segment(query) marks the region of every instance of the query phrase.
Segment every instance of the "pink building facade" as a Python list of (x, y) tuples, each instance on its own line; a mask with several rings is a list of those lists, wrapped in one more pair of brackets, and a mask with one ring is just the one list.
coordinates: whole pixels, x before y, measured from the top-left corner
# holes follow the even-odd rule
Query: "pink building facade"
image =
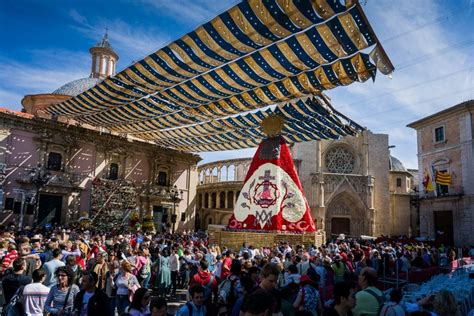
[[(173, 216), (176, 220), (175, 229), (180, 230), (194, 229), (195, 200), (197, 177), (197, 163), (200, 159), (197, 155), (185, 153), (89, 128), (55, 120), (43, 118), (30, 114), (0, 109), (0, 172), (1, 176), (0, 199), (0, 225), (30, 226), (37, 222), (42, 225), (71, 223), (81, 217), (92, 217), (112, 213), (125, 220), (133, 213), (139, 214), (140, 219), (153, 219), (156, 228), (170, 227)], [(47, 183), (38, 186), (36, 170), (41, 170)], [(170, 189), (175, 186), (180, 193), (178, 199), (173, 199), (170, 195)]]

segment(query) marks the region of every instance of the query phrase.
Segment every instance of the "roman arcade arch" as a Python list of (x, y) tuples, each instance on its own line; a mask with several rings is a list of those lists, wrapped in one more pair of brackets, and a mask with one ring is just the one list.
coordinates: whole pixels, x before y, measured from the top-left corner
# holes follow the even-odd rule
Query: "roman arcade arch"
[(196, 228), (201, 228), (206, 229), (209, 224), (227, 225), (233, 211), (234, 206), (243, 185), (244, 180), (252, 160), (251, 158), (234, 159), (218, 161), (198, 166), (199, 182), (197, 189), (197, 213), (200, 220), (196, 225)]

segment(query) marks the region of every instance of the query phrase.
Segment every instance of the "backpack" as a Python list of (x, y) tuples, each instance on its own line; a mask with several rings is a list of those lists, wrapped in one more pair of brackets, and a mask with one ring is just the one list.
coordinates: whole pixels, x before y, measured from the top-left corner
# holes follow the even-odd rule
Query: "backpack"
[(206, 285), (203, 286), (204, 290), (204, 297), (205, 301), (206, 301), (211, 298), (212, 290), (212, 285), (214, 280), (214, 276), (212, 274), (209, 281)]
[(365, 291), (367, 293), (368, 293), (374, 297), (377, 301), (379, 304), (379, 308), (377, 314), (378, 315), (382, 309), (384, 304), (384, 298), (375, 293), (373, 290), (367, 288), (362, 291)]
[(151, 265), (149, 260), (147, 257), (147, 262), (142, 266), (139, 272), (139, 276), (141, 279), (145, 279), (150, 275), (151, 271)]
[(3, 308), (2, 312), (2, 316), (20, 316), (24, 315), (23, 304), (22, 306), (22, 301), (24, 286), (21, 286), (16, 292), (7, 305)]
[(229, 276), (229, 278), (225, 279), (219, 286), (218, 288), (219, 298), (220, 301), (225, 303), (228, 302), (233, 299), (234, 293), (234, 288), (235, 282), (239, 279), (235, 277), (232, 281)]

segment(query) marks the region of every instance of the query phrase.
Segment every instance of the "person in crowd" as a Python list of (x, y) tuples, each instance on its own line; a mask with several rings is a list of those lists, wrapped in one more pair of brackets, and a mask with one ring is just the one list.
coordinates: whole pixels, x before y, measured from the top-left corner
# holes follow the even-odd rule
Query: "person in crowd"
[(331, 266), (332, 269), (334, 273), (334, 283), (342, 282), (344, 281), (344, 277), (347, 271), (347, 267), (343, 261), (341, 256), (340, 254), (336, 254), (334, 258), (334, 262)]
[(200, 285), (204, 287), (205, 293), (205, 300), (204, 304), (206, 305), (208, 311), (212, 310), (211, 304), (217, 303), (218, 297), (218, 286), (217, 281), (213, 274), (208, 271), (208, 262), (203, 259), (200, 262), (199, 272), (193, 276), (193, 277), (190, 281), (190, 287), (193, 287), (195, 285)]
[(359, 275), (358, 279), (358, 283), (361, 289), (356, 295), (356, 304), (352, 311), (355, 316), (364, 315), (371, 316), (369, 315), (378, 316), (379, 311), (383, 302), (383, 294), (376, 286), (378, 278), (376, 270), (367, 266), (366, 268), (362, 269)]
[(176, 316), (203, 316), (207, 315), (207, 310), (204, 304), (204, 287), (200, 285), (195, 285), (189, 289), (189, 294), (191, 298), (188, 302), (179, 309)]
[(441, 290), (434, 296), (433, 303), (433, 312), (439, 316), (461, 316), (461, 313), (455, 297), (450, 291), (446, 290)]
[(249, 293), (245, 298), (243, 304), (243, 310), (246, 311), (240, 314), (246, 316), (268, 316), (272, 315), (275, 308), (276, 302), (272, 294), (269, 292), (261, 288), (259, 288)]
[(107, 252), (103, 251), (102, 251), (97, 254), (97, 258), (93, 267), (92, 271), (97, 275), (96, 286), (98, 289), (102, 290), (105, 288), (106, 276), (108, 266), (107, 261)]
[(300, 278), (300, 289), (298, 293), (297, 297), (293, 305), (296, 310), (300, 310), (309, 311), (314, 316), (319, 315), (322, 310), (322, 306), (320, 296), (318, 289), (318, 284), (314, 281), (309, 277), (309, 276), (305, 275)]
[(232, 262), (232, 261), (235, 257), (233, 252), (231, 250), (227, 250), (225, 257), (222, 263), (220, 279), (223, 280), (225, 280), (230, 274), (230, 269)]
[(33, 283), (25, 285), (22, 295), (23, 310), (26, 316), (43, 316), (45, 303), (50, 290), (50, 288), (42, 284), (46, 276), (46, 273), (44, 269), (40, 268), (33, 271)]
[(380, 315), (387, 316), (404, 316), (405, 312), (404, 308), (400, 305), (400, 303), (403, 297), (401, 290), (397, 289), (393, 289), (390, 293), (390, 301), (384, 304), (380, 312)]
[(167, 303), (166, 299), (162, 297), (158, 297), (152, 301), (150, 306), (151, 312), (151, 316), (167, 316)]
[(346, 282), (339, 282), (334, 285), (333, 297), (333, 301), (324, 312), (324, 316), (352, 316), (353, 314), (351, 310), (355, 305), (354, 289), (352, 287), (350, 283)]
[(119, 269), (120, 265), (118, 261), (114, 260), (114, 261), (109, 262), (108, 270), (106, 274), (106, 280), (105, 293), (107, 296), (107, 316), (115, 316), (116, 301), (116, 297), (117, 289), (115, 284), (116, 278), (119, 274)]
[(78, 266), (76, 256), (72, 255), (68, 255), (66, 259), (66, 266), (70, 267), (74, 273), (74, 284), (79, 285), (80, 285), (80, 280), (82, 276), (83, 270), (83, 269), (79, 264)]
[(74, 273), (70, 268), (63, 265), (58, 267), (55, 272), (55, 279), (57, 280), (57, 284), (53, 285), (51, 288), (45, 303), (45, 307), (44, 310), (48, 313), (53, 316), (57, 315), (60, 316), (68, 316), (73, 315), (74, 301), (75, 296), (80, 292), (79, 287), (73, 283), (74, 281)]
[[(55, 248), (52, 252), (52, 259), (44, 263), (43, 267), (47, 273), (45, 281), (45, 285), (51, 288), (57, 284), (56, 274), (57, 268), (65, 266), (65, 262), (61, 261), (61, 255), (62, 257), (61, 251), (59, 248)], [(74, 280), (71, 281), (74, 282)]]
[(180, 270), (180, 262), (179, 257), (177, 253), (177, 248), (178, 247), (174, 246), (171, 249), (171, 254), (169, 258), (169, 263), (171, 274), (171, 296), (176, 296), (178, 275)]
[(149, 290), (145, 288), (141, 288), (135, 291), (128, 313), (129, 316), (149, 316), (151, 313), (150, 308), (151, 294), (152, 294), (151, 290)]
[(2, 281), (3, 290), (6, 304), (8, 304), (19, 288), (28, 284), (32, 283), (32, 279), (29, 275), (24, 275), (27, 266), (26, 262), (24, 258), (18, 258), (13, 261), (13, 269), (6, 274)]
[(140, 250), (140, 255), (137, 261), (141, 263), (141, 267), (138, 272), (137, 277), (142, 287), (147, 289), (149, 288), (149, 284), (151, 277), (151, 266), (152, 264), (150, 256), (150, 252), (148, 248), (143, 246)]
[(168, 249), (163, 249), (162, 254), (159, 258), (155, 264), (158, 266), (159, 273), (158, 286), (159, 289), (161, 294), (165, 296), (169, 294), (171, 286), (171, 273), (170, 266), (169, 253)]
[(121, 267), (122, 269), (116, 277), (114, 277), (114, 284), (117, 290), (116, 295), (116, 306), (118, 314), (120, 315), (124, 314), (131, 301), (130, 298), (130, 292), (133, 292), (140, 287), (140, 285), (136, 277), (132, 273), (132, 266), (129, 261), (123, 260)]
[(81, 284), (82, 290), (75, 296), (74, 303), (74, 316), (87, 316), (102, 315), (106, 315), (107, 311), (107, 297), (105, 293), (100, 289), (96, 287), (98, 276), (95, 272), (86, 272), (81, 279)]

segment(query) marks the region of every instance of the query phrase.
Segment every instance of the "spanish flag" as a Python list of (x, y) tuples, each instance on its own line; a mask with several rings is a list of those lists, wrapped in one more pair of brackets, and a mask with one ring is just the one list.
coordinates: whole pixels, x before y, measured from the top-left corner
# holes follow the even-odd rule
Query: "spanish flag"
[(452, 182), (451, 175), (445, 172), (442, 172), (436, 171), (435, 182), (438, 184), (442, 185), (446, 185), (448, 186), (452, 184)]
[(431, 178), (428, 172), (425, 169), (423, 180), (423, 185), (426, 192), (430, 192), (435, 190), (434, 189), (431, 179)]

